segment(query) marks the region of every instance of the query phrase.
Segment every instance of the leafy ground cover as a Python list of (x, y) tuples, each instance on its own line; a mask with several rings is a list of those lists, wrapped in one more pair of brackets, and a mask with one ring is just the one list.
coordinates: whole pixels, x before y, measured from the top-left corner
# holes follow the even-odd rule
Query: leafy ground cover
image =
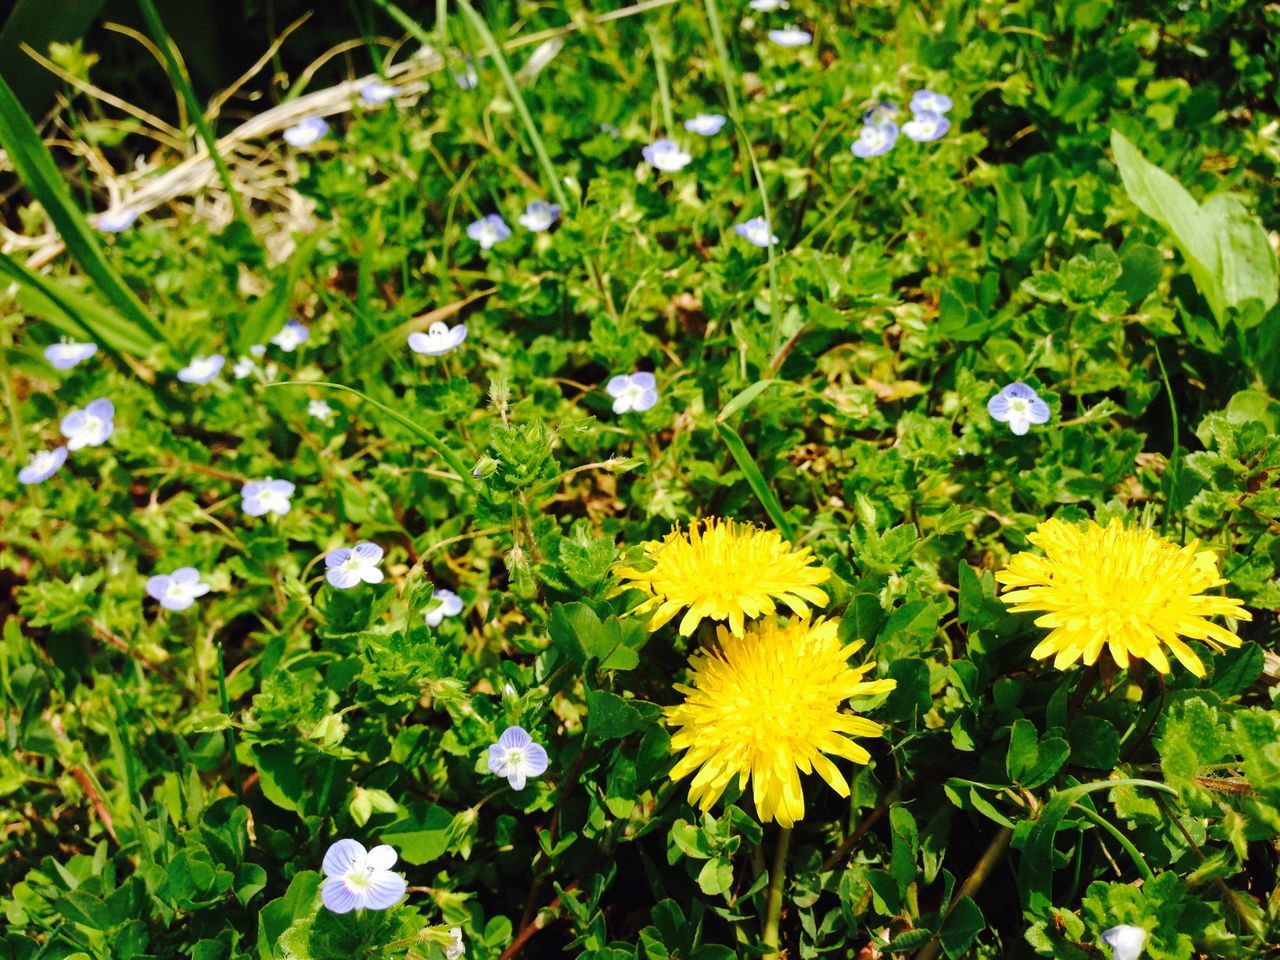
[[(130, 191), (224, 131), (207, 121), (149, 0), (142, 3), (176, 95), (157, 126), (86, 89), (98, 68), (85, 48), (53, 51), (69, 83), (48, 152), (7, 88), (0, 89), (0, 132), (11, 169), (3, 309), (6, 470), (0, 476), (4, 752), (0, 754), (1, 957), (219, 960), (394, 957), (859, 957), (1253, 958), (1280, 955), (1280, 576), (1280, 315), (1275, 248), (1280, 141), (1275, 6), (1231, 0), (1180, 3), (670, 3), (603, 11), (462, 3), (442, 20), (383, 1), (353, 5), (352, 49), (287, 83), (286, 99), (348, 76), (387, 75), (333, 112), (221, 157), (217, 182), (197, 196), (134, 210)], [(396, 78), (424, 42), (445, 57), (424, 83)], [(142, 150), (152, 173), (124, 175)]]

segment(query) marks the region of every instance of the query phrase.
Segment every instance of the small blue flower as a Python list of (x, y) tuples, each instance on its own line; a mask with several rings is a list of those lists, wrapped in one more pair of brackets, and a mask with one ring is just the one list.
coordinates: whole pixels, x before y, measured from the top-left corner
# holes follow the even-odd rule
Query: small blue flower
[(896, 101), (882, 100), (875, 103), (864, 112), (863, 119), (864, 123), (870, 125), (876, 125), (895, 120), (901, 111)]
[(335, 411), (324, 400), (314, 399), (308, 403), (308, 414), (313, 417), (325, 423), (331, 421), (335, 415)]
[(652, 408), (657, 402), (659, 397), (656, 387), (656, 380), (654, 374), (649, 372), (638, 372), (628, 375), (618, 375), (611, 378), (606, 386), (606, 391), (614, 400), (612, 408), (615, 413), (620, 414), (631, 411), (643, 412)]
[(428, 626), (435, 627), (439, 625), (445, 617), (453, 617), (462, 612), (464, 605), (460, 597), (455, 593), (446, 589), (434, 589), (431, 599), (431, 604), (424, 614), (425, 621)]
[(788, 48), (803, 46), (809, 44), (812, 40), (812, 34), (805, 30), (793, 27), (778, 29), (768, 31), (768, 37), (776, 45)]
[(788, 0), (749, 0), (748, 6), (752, 9), (759, 12), (771, 12), (780, 9), (785, 9), (789, 7)]
[(193, 384), (203, 384), (209, 382), (221, 371), (225, 363), (225, 357), (220, 354), (214, 354), (207, 357), (199, 356), (194, 357), (187, 365), (177, 372), (177, 376), (180, 381)]
[(726, 117), (719, 114), (711, 114), (701, 113), (684, 122), (685, 130), (703, 136), (713, 136), (721, 130), (726, 122)]
[(325, 555), (326, 577), (329, 584), (338, 589), (348, 589), (362, 582), (373, 584), (382, 582), (384, 576), (379, 567), (384, 552), (378, 545), (368, 542), (359, 542), (353, 548), (344, 547), (333, 550)]
[(899, 134), (899, 127), (891, 121), (886, 121), (881, 123), (864, 125), (861, 129), (859, 138), (852, 146), (852, 152), (860, 158), (867, 158), (882, 155), (890, 150), (895, 144)]
[(752, 217), (744, 223), (734, 225), (733, 230), (754, 245), (763, 248), (779, 242), (779, 238), (770, 232), (768, 225), (764, 217)]
[(257, 369), (257, 365), (253, 357), (241, 356), (237, 360), (233, 367), (233, 374), (237, 380), (245, 379), (253, 374)]
[(938, 140), (950, 129), (950, 120), (941, 114), (933, 111), (922, 110), (915, 112), (911, 120), (906, 121), (902, 126), (902, 133), (912, 140), (919, 142), (930, 142)]
[(283, 132), (283, 138), (287, 143), (296, 148), (303, 148), (313, 145), (326, 136), (329, 130), (329, 123), (319, 116), (311, 116), (303, 119)]
[(367, 106), (378, 106), (394, 98), (400, 94), (401, 90), (399, 86), (388, 84), (378, 80), (362, 85), (359, 90), (360, 101)]
[(132, 207), (113, 207), (96, 216), (93, 220), (93, 225), (102, 232), (111, 233), (120, 233), (126, 230), (134, 224), (140, 215), (140, 211)]
[(269, 341), (285, 352), (292, 352), (309, 340), (309, 328), (296, 320), (291, 320)]
[(468, 332), (466, 324), (458, 324), (451, 327), (441, 321), (433, 322), (426, 333), (415, 332), (408, 335), (409, 348), (416, 353), (432, 356), (442, 356), (457, 348), (466, 340)]
[(479, 244), (481, 248), (487, 250), (510, 237), (512, 231), (501, 216), (495, 213), (487, 215), (467, 226), (467, 235)]
[(158, 601), (163, 608), (180, 612), (194, 605), (195, 599), (209, 593), (210, 585), (201, 581), (199, 570), (189, 566), (176, 569), (171, 574), (151, 576), (146, 582), (145, 589), (147, 594)]
[(988, 410), (993, 419), (999, 422), (1008, 423), (1013, 433), (1020, 436), (1027, 433), (1031, 424), (1043, 424), (1048, 422), (1051, 416), (1051, 411), (1048, 405), (1041, 399), (1033, 388), (1021, 382), (1014, 382), (1004, 388), (988, 401)]
[(506, 778), (513, 789), (519, 791), (523, 789), (529, 777), (538, 777), (548, 769), (549, 759), (546, 749), (533, 741), (529, 734), (520, 726), (512, 726), (503, 731), (497, 742), (488, 747), (488, 767), (495, 775)]
[(667, 138), (661, 138), (653, 143), (644, 147), (642, 153), (644, 160), (655, 168), (664, 172), (674, 172), (680, 170), (692, 160), (691, 155), (683, 151), (677, 143)]
[(322, 871), (326, 878), (321, 888), (323, 905), (336, 914), (345, 914), (355, 910), (385, 910), (395, 905), (405, 894), (407, 887), (404, 877), (392, 871), (398, 857), (396, 851), (389, 845), (379, 845), (367, 851), (361, 843), (351, 839), (341, 839), (330, 846), (322, 861)]
[(921, 89), (913, 94), (909, 105), (913, 113), (928, 112), (944, 114), (952, 108), (953, 104), (951, 99), (946, 95), (926, 89)]
[(18, 481), (23, 484), (35, 484), (44, 482), (60, 469), (67, 459), (68, 451), (65, 446), (59, 446), (52, 450), (40, 451), (33, 454), (29, 459), (28, 464), (18, 472)]
[(291, 508), (291, 497), (295, 490), (295, 485), (289, 481), (267, 478), (262, 480), (246, 482), (242, 487), (242, 509), (245, 514), (256, 517), (270, 513), (280, 516), (288, 515)]
[(1101, 934), (1101, 939), (1112, 949), (1112, 960), (1138, 960), (1146, 943), (1147, 933), (1143, 928), (1131, 925), (1123, 924), (1108, 929)]
[(67, 449), (73, 451), (89, 446), (97, 446), (105, 443), (114, 431), (114, 408), (110, 399), (100, 398), (91, 402), (84, 408), (75, 410), (63, 417), (60, 423), (60, 431), (67, 440)]
[(479, 77), (470, 58), (466, 58), (464, 65), (464, 69), (462, 73), (454, 72), (453, 76), (458, 87), (465, 90), (469, 90), (474, 88), (478, 85)]
[(44, 351), (44, 357), (54, 367), (61, 370), (73, 368), (81, 362), (95, 355), (98, 349), (96, 344), (88, 342), (65, 341), (47, 346)]
[(550, 229), (559, 217), (561, 212), (560, 206), (543, 200), (534, 200), (528, 202), (525, 213), (518, 218), (518, 222), (527, 229), (536, 232), (542, 232)]

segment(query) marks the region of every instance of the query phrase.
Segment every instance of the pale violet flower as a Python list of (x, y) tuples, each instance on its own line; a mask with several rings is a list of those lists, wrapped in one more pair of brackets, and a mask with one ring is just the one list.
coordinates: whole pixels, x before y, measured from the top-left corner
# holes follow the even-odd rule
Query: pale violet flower
[(644, 160), (657, 169), (666, 172), (674, 172), (680, 170), (692, 160), (691, 155), (683, 151), (677, 143), (667, 138), (662, 138), (644, 147), (642, 153)]
[(805, 30), (793, 27), (778, 29), (768, 31), (768, 37), (775, 44), (787, 48), (803, 46), (809, 44), (812, 40), (812, 35)]
[(93, 220), (93, 225), (101, 231), (109, 233), (120, 233), (126, 230), (134, 224), (140, 215), (140, 211), (132, 207), (123, 207), (117, 208), (113, 207), (96, 216)]
[(179, 611), (187, 609), (193, 605), (195, 599), (209, 593), (210, 585), (201, 581), (199, 571), (193, 567), (181, 567), (166, 575), (154, 575), (146, 581), (145, 588), (147, 595), (157, 600), (164, 609)]
[(52, 450), (38, 451), (31, 456), (26, 466), (21, 469), (18, 474), (18, 481), (23, 484), (35, 484), (40, 483), (48, 479), (59, 470), (66, 460), (69, 450), (64, 446), (59, 446)]
[(754, 245), (763, 248), (779, 242), (779, 238), (770, 232), (765, 217), (753, 217), (743, 223), (734, 225), (733, 230)]
[(495, 775), (506, 778), (513, 789), (518, 791), (523, 789), (528, 778), (540, 776), (549, 766), (548, 754), (544, 747), (534, 742), (528, 733), (520, 726), (512, 726), (503, 731), (497, 742), (488, 748), (488, 768)]
[(1146, 941), (1147, 933), (1144, 929), (1131, 925), (1119, 925), (1102, 932), (1101, 939), (1112, 948), (1112, 960), (1136, 960), (1141, 954)]
[(195, 384), (204, 384), (213, 379), (221, 370), (225, 363), (225, 357), (219, 353), (206, 357), (198, 356), (193, 358), (185, 367), (178, 371), (177, 376), (180, 381)]
[(923, 110), (914, 113), (912, 118), (902, 125), (902, 131), (909, 139), (919, 142), (932, 142), (942, 137), (950, 129), (951, 121), (941, 114), (933, 111)]
[(61, 370), (73, 368), (81, 362), (95, 355), (98, 349), (96, 344), (89, 342), (64, 341), (46, 347), (43, 354), (46, 360), (54, 367)]
[(289, 481), (268, 478), (261, 480), (247, 482), (242, 487), (242, 509), (249, 516), (262, 516), (269, 513), (281, 516), (288, 514), (291, 508), (291, 497), (295, 490), (295, 485)]
[(383, 579), (383, 574), (378, 566), (383, 557), (383, 549), (377, 545), (369, 542), (359, 542), (353, 547), (343, 547), (328, 552), (325, 557), (326, 577), (329, 584), (338, 589), (348, 589), (362, 582), (373, 584), (380, 583)]
[(431, 324), (426, 333), (415, 332), (408, 335), (408, 346), (416, 353), (432, 356), (440, 356), (448, 353), (463, 343), (467, 337), (467, 328), (465, 324), (458, 324), (451, 327), (440, 320)]
[(685, 130), (703, 136), (712, 136), (718, 133), (726, 122), (726, 117), (719, 114), (709, 114), (701, 113), (684, 122)]
[(479, 244), (481, 248), (487, 250), (511, 236), (511, 231), (501, 215), (495, 213), (487, 215), (467, 226), (467, 235)]
[(405, 894), (407, 885), (403, 877), (392, 870), (398, 858), (395, 850), (390, 845), (379, 845), (368, 851), (359, 842), (349, 839), (340, 839), (329, 848), (322, 861), (322, 871), (326, 878), (322, 886), (322, 900), (326, 908), (339, 915), (362, 909), (385, 910), (395, 905)]
[(1031, 424), (1043, 424), (1048, 422), (1051, 416), (1050, 408), (1038, 395), (1034, 389), (1021, 382), (1014, 382), (1003, 389), (989, 400), (987, 407), (992, 418), (1003, 423), (1008, 423), (1013, 433), (1020, 436), (1027, 433)]
[(67, 449), (73, 451), (89, 446), (97, 446), (105, 443), (114, 431), (114, 408), (110, 399), (100, 398), (91, 402), (84, 408), (75, 410), (63, 417), (60, 423), (60, 431), (67, 440)]
[(884, 123), (895, 119), (901, 111), (896, 101), (882, 100), (876, 102), (863, 113), (863, 122), (869, 125)]
[(400, 94), (402, 88), (398, 86), (379, 81), (374, 81), (363, 85), (359, 89), (360, 101), (367, 106), (375, 106), (380, 105), (394, 98)]
[(471, 60), (469, 58), (465, 61), (463, 73), (453, 72), (454, 79), (459, 88), (466, 90), (473, 89), (478, 85), (479, 79), (478, 75)]
[(614, 400), (612, 408), (615, 413), (621, 414), (632, 410), (642, 412), (651, 409), (657, 402), (658, 396), (654, 374), (647, 372), (639, 372), (627, 375), (618, 375), (611, 378), (606, 386), (606, 391)]
[(538, 232), (549, 230), (559, 217), (561, 210), (560, 206), (543, 200), (534, 200), (527, 203), (526, 212), (518, 218), (518, 222), (528, 230)]
[(335, 416), (335, 412), (324, 400), (314, 399), (308, 403), (308, 415), (327, 423)]
[(787, 0), (749, 0), (748, 6), (752, 9), (759, 12), (770, 12), (781, 9), (786, 9), (790, 6)]
[(292, 352), (309, 340), (309, 328), (296, 320), (289, 320), (283, 328), (269, 341), (285, 352)]
[(861, 129), (859, 137), (851, 147), (853, 153), (860, 158), (867, 158), (881, 155), (889, 151), (895, 144), (899, 134), (899, 127), (893, 121), (885, 121), (881, 123), (864, 125)]
[(267, 346), (263, 344), (255, 344), (248, 349), (250, 353), (254, 358), (259, 358), (265, 355), (267, 348)]
[(927, 111), (939, 114), (944, 114), (951, 109), (953, 102), (948, 96), (926, 89), (922, 89), (914, 93), (909, 105), (914, 114)]
[(232, 369), (233, 374), (237, 380), (244, 379), (252, 375), (257, 368), (257, 364), (252, 357), (242, 356), (237, 359)]
[(449, 932), (450, 941), (443, 947), (446, 960), (460, 960), (465, 954), (465, 946), (462, 931), (459, 927), (453, 927)]
[(312, 116), (304, 119), (284, 131), (282, 136), (287, 143), (296, 148), (303, 148), (313, 145), (323, 138), (329, 132), (329, 124), (322, 117)]
[(425, 613), (424, 617), (427, 625), (433, 627), (439, 626), (445, 617), (455, 617), (463, 610), (463, 602), (457, 594), (447, 589), (434, 589), (431, 600), (432, 604)]

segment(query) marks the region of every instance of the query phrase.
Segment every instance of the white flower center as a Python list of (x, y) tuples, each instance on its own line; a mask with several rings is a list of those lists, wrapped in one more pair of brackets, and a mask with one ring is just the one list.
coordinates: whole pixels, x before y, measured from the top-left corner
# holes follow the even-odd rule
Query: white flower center
[(634, 404), (642, 398), (645, 392), (643, 387), (634, 383), (629, 383), (625, 389), (624, 396)]
[(283, 510), (287, 510), (289, 506), (289, 501), (287, 496), (281, 492), (274, 490), (269, 490), (261, 492), (258, 498), (261, 504), (270, 512), (279, 512)]
[(881, 130), (877, 128), (869, 128), (867, 133), (863, 137), (864, 142), (872, 149), (878, 149), (884, 145), (887, 141), (887, 135)]
[(92, 438), (99, 434), (103, 427), (104, 421), (99, 417), (95, 415), (86, 413), (84, 420), (80, 428), (75, 431), (76, 436), (80, 436)]
[(514, 769), (519, 769), (524, 763), (524, 748), (515, 747), (507, 750), (505, 759), (508, 766)]
[(1009, 411), (1011, 415), (1022, 417), (1026, 417), (1030, 410), (1030, 403), (1026, 399), (1020, 398), (1014, 398), (1009, 401)]
[(29, 466), (38, 472), (45, 472), (53, 466), (54, 458), (54, 454), (49, 451), (41, 451), (32, 456), (29, 461)]
[(368, 889), (372, 884), (374, 870), (372, 866), (355, 864), (344, 878), (346, 885), (354, 891), (362, 891)]

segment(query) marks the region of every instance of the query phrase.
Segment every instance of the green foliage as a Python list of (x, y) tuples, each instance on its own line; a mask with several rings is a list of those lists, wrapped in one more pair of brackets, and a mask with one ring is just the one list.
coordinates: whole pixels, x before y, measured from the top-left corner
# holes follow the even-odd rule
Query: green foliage
[[(1028, 0), (794, 5), (786, 16), (720, 0), (619, 10), (463, 4), (442, 23), (417, 23), (415, 7), (376, 0), (340, 10), (369, 41), (303, 76), (287, 42), (279, 53), (292, 94), (367, 72), (388, 32), (440, 48), (447, 65), (424, 92), (334, 118), (333, 135), (305, 152), (273, 142), (226, 152), (258, 242), (227, 216), (225, 189), (157, 210), (105, 243), (78, 211), (103, 205), (99, 170), (181, 159), (117, 125), (71, 89), (60, 120), (77, 149), (52, 155), (1, 84), (0, 139), (21, 182), (9, 192), (14, 243), (0, 270), (13, 287), (0, 315), (7, 471), (0, 479), (0, 682), (5, 750), (0, 751), (0, 957), (22, 960), (441, 958), (459, 927), (470, 957), (711, 960), (765, 955), (771, 914), (786, 956), (1099, 960), (1109, 926), (1142, 926), (1151, 960), (1260, 960), (1280, 941), (1280, 646), (1280, 282), (1276, 262), (1276, 9), (1242, 0), (1176, 5)], [(837, 758), (847, 798), (809, 772), (773, 915), (770, 876), (781, 838), (736, 777), (708, 811), (688, 803), (664, 710), (687, 696), (688, 655), (714, 644), (712, 631), (651, 630), (614, 573), (677, 524), (713, 514), (776, 528), (829, 571), (823, 615), (894, 690), (847, 706), (884, 726), (865, 767)], [(1219, 556), (1223, 594), (1245, 601), (1240, 646), (1219, 652), (1192, 638), (1208, 676), (1100, 661), (1060, 671), (1029, 656), (1047, 629), (999, 600), (995, 576), (1046, 517), (1142, 522)], [(322, 858), (338, 837), (394, 846), (410, 894), (392, 910), (335, 915), (321, 905)], [(925, 87), (953, 97), (948, 135), (862, 160), (849, 152), (866, 108)], [(100, 396), (115, 403), (115, 432), (38, 485), (16, 480), (30, 453), (61, 444), (60, 418)], [(518, 792), (488, 770), (488, 747), (513, 725), (547, 748), (550, 766)], [(1053, 415), (1021, 437), (989, 416), (987, 401), (1013, 380), (1034, 387)], [(381, 581), (340, 590), (326, 581), (326, 553), (364, 540), (382, 547)], [(186, 610), (147, 599), (147, 578), (194, 565), (211, 588)], [(268, 476), (296, 484), (287, 516), (246, 516), (240, 488)], [(653, 370), (660, 398), (650, 410), (614, 413), (608, 380)], [(437, 323), (467, 325), (467, 341), (444, 357), (414, 355), (405, 340)], [(103, 353), (66, 372), (48, 366), (41, 351), (63, 335), (99, 342)], [(640, 161), (642, 146), (671, 134), (694, 159), (667, 175)], [(241, 378), (231, 370), (293, 317), (311, 330), (295, 351), (270, 345)], [(535, 196), (562, 205), (554, 231), (533, 234), (515, 221)], [(201, 386), (174, 376), (194, 355), (225, 354), (223, 374)], [(513, 236), (481, 251), (465, 225), (498, 211)], [(784, 50), (765, 33), (792, 20), (815, 33), (812, 45)], [(761, 251), (731, 228), (762, 215), (780, 242)], [(70, 255), (43, 266), (27, 258), (52, 226)], [(680, 122), (702, 111), (729, 117), (716, 137), (694, 137)], [(102, 86), (117, 77), (87, 49), (79, 63)], [(237, 110), (280, 92), (252, 80)], [(147, 108), (171, 118), (178, 85)], [(479, 84), (455, 84), (469, 57)]]

